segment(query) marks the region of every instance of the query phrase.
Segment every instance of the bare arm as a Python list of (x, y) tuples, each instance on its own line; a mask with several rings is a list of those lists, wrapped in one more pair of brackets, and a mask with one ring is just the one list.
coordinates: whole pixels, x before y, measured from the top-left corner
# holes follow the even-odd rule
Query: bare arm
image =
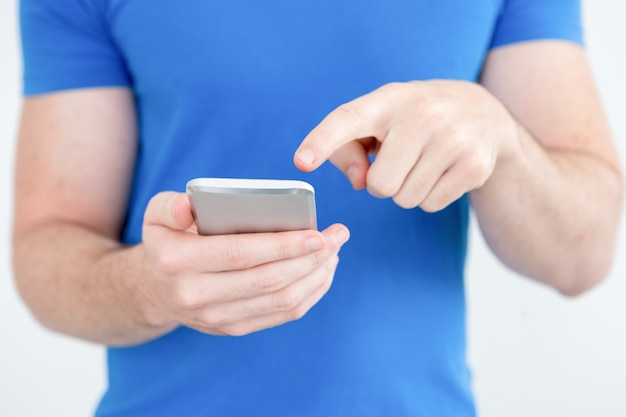
[[(138, 323), (131, 323), (126, 316), (139, 320), (139, 312), (130, 312), (136, 304), (131, 293), (123, 291), (122, 277), (136, 273), (141, 264), (140, 251), (133, 249), (123, 250), (118, 243), (136, 147), (135, 115), (131, 93), (125, 89), (77, 91), (26, 99), (23, 108), (16, 166), (14, 235), (13, 259), (16, 281), (21, 294), (37, 318), (48, 327), (73, 334), (83, 334), (87, 339), (100, 341), (101, 336), (108, 335), (113, 340), (124, 340)], [(149, 329), (145, 326), (143, 337), (149, 337), (167, 329)]]
[(153, 198), (145, 213), (142, 244), (124, 248), (119, 242), (137, 143), (132, 93), (125, 89), (93, 89), (52, 94), (27, 100), (24, 105), (16, 166), (16, 188), (13, 251), (15, 277), (20, 293), (37, 318), (49, 328), (84, 339), (111, 345), (128, 345), (150, 340), (182, 325), (213, 334), (243, 334), (278, 325), (301, 317), (322, 297), (331, 285), (339, 248), (348, 238), (347, 228), (337, 224), (322, 232), (306, 231), (265, 234), (203, 237), (195, 234), (189, 202), (185, 194), (161, 193)]
[[(427, 211), (438, 211), (469, 191), (482, 229), (492, 249), (507, 265), (568, 295), (577, 295), (606, 276), (611, 264), (623, 195), (623, 185), (615, 152), (582, 48), (566, 42), (546, 41), (507, 46), (492, 52), (485, 65), (482, 86), (466, 82), (442, 80), (390, 84), (341, 106), (326, 117), (305, 139), (295, 155), (295, 164), (306, 172), (315, 169), (328, 158), (343, 171), (356, 189), (366, 188), (377, 197), (391, 197), (400, 206), (410, 208), (418, 206)], [(367, 153), (377, 154), (371, 166)]]
[(487, 60), (482, 79), (483, 85), (501, 100), (518, 122), (519, 151), (497, 163), (493, 174), (484, 186), (470, 194), (483, 233), (492, 250), (509, 266), (522, 273), (549, 284), (568, 295), (576, 295), (594, 285), (607, 275), (611, 267), (623, 196), (623, 183), (615, 151), (583, 49), (575, 45), (547, 42), (536, 44), (522, 44), (493, 51)]

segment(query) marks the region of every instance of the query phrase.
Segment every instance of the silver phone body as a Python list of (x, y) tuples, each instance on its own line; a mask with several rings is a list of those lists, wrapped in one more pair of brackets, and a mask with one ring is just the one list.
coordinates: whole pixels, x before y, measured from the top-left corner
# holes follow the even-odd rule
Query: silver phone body
[(211, 178), (197, 178), (188, 182), (186, 188), (190, 198), (199, 233), (203, 235), (218, 235), (223, 234), (269, 232), (311, 229), (317, 229), (315, 195), (313, 187), (304, 181), (280, 180)]

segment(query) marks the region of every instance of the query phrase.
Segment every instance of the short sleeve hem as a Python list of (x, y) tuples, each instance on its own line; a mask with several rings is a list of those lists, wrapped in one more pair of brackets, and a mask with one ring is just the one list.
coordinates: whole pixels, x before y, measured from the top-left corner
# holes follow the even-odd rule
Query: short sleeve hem
[(582, 45), (584, 43), (580, 4), (580, 0), (505, 0), (500, 16), (496, 25), (492, 39), (491, 48), (494, 48), (515, 43), (537, 40), (558, 40), (567, 41)]
[(80, 88), (118, 86), (131, 86), (131, 80), (123, 57), (111, 37), (106, 26), (102, 7), (98, 0), (20, 0), (20, 11), (23, 59), (24, 64), (23, 83), (23, 94), (27, 96)]

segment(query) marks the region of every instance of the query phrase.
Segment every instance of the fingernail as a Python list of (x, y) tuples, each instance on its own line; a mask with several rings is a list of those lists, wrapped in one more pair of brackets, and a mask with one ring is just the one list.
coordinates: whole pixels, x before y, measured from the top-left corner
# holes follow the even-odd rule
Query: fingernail
[(300, 151), (299, 151), (297, 155), (298, 159), (308, 165), (312, 164), (314, 161), (314, 156), (313, 152), (309, 149), (304, 149)]
[(344, 230), (342, 229), (337, 232), (336, 231), (335, 238), (336, 242), (341, 246), (342, 245), (349, 240), (349, 234)]
[(306, 243), (307, 250), (310, 252), (314, 252), (320, 250), (322, 247), (322, 242), (320, 238), (318, 237), (314, 237), (307, 240)]

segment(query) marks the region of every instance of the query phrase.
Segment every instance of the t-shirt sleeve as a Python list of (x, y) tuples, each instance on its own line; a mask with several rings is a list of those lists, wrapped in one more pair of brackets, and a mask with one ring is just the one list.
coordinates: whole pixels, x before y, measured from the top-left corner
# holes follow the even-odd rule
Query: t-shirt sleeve
[(535, 40), (548, 39), (563, 40), (583, 44), (583, 32), (581, 20), (581, 7), (580, 0), (504, 0), (500, 15), (495, 27), (491, 47), (493, 48), (513, 43)]
[(105, 4), (100, 0), (20, 0), (20, 20), (24, 71), (23, 90), (25, 95), (41, 94), (55, 91), (91, 87), (116, 86), (130, 86), (130, 78), (123, 58), (110, 35), (106, 25)]

